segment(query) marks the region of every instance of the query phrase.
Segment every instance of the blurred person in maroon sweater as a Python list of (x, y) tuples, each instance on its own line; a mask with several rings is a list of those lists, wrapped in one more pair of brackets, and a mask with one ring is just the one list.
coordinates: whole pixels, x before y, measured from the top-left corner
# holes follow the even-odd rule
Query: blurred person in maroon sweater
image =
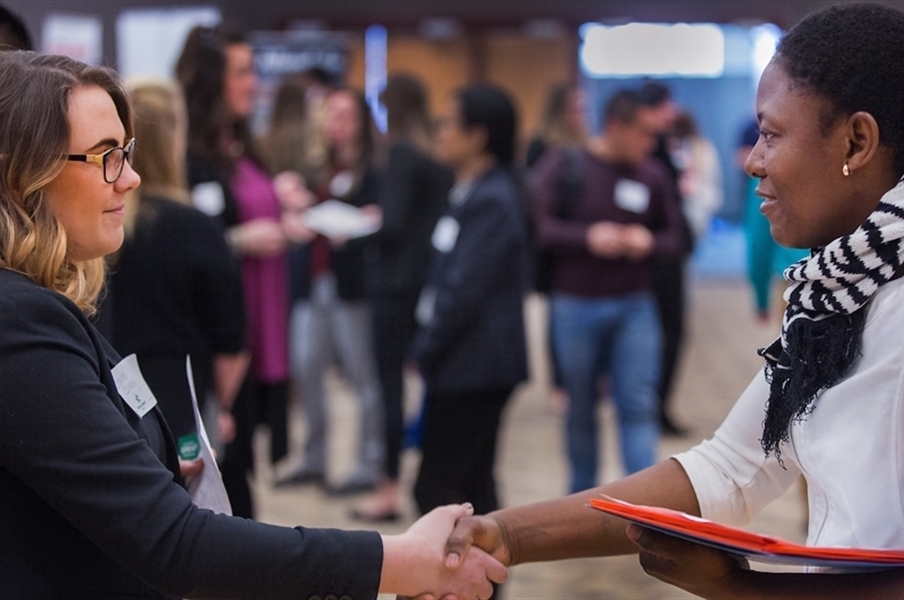
[(580, 157), (581, 188), (566, 212), (557, 210), (557, 195), (566, 160), (566, 150), (550, 153), (537, 167), (532, 183), (538, 209), (538, 242), (555, 254), (551, 288), (551, 333), (562, 379), (569, 397), (566, 424), (567, 451), (571, 467), (571, 492), (594, 487), (598, 469), (598, 428), (599, 376), (607, 372), (612, 379), (612, 400), (616, 403), (624, 468), (629, 474), (654, 464), (660, 433), (656, 388), (660, 372), (659, 357), (662, 345), (661, 328), (652, 291), (654, 260), (678, 254), (681, 243), (681, 217), (672, 186), (662, 166), (649, 157), (656, 139), (655, 116), (643, 108), (638, 93), (626, 89), (615, 94), (605, 107), (603, 133)]

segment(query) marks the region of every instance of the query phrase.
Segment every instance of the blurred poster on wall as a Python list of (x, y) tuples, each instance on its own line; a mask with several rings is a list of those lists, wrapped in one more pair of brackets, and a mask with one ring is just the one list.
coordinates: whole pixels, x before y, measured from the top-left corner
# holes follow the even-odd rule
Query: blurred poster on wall
[(258, 31), (250, 34), (249, 39), (254, 47), (256, 70), (258, 78), (259, 90), (253, 121), (253, 128), (260, 133), (266, 128), (275, 95), (282, 80), (285, 76), (297, 75), (314, 68), (321, 69), (332, 83), (343, 83), (346, 74), (349, 48), (349, 34), (338, 32), (305, 30), (301, 31)]
[(45, 19), (42, 29), (42, 53), (63, 55), (90, 64), (100, 64), (102, 58), (103, 26), (100, 18), (87, 15), (61, 14), (51, 14)]
[(181, 52), (189, 31), (197, 25), (213, 27), (221, 22), (221, 14), (218, 8), (212, 7), (184, 7), (128, 10), (121, 13), (116, 22), (117, 71), (124, 77), (151, 77), (170, 78), (174, 76), (175, 64)]

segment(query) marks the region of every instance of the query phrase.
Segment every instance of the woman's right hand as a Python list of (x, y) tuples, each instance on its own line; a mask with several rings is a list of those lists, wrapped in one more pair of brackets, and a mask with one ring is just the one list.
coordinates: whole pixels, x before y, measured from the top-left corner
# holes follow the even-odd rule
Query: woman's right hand
[(307, 188), (305, 180), (300, 174), (295, 171), (282, 171), (273, 178), (273, 187), (281, 205), (286, 210), (300, 212), (314, 205), (316, 199), (313, 193)]
[(301, 244), (310, 242), (317, 236), (316, 232), (307, 227), (304, 217), (304, 213), (295, 211), (284, 211), (282, 217), (282, 225), (285, 236), (292, 242)]
[(180, 474), (184, 478), (188, 478), (197, 476), (201, 474), (205, 466), (202, 458), (191, 460), (185, 460), (179, 459)]
[(234, 249), (240, 256), (261, 257), (268, 257), (287, 251), (287, 239), (281, 222), (271, 218), (257, 218), (245, 222), (235, 227), (234, 232), (229, 237), (234, 245)]
[(513, 563), (513, 555), (502, 529), (497, 521), (492, 516), (485, 515), (481, 516), (466, 516), (458, 520), (446, 543), (444, 561), (447, 568), (454, 569), (463, 562), (472, 546), (481, 549), (492, 556), (504, 565), (508, 566)]
[(493, 594), (492, 582), (501, 583), (507, 579), (507, 570), (503, 564), (478, 549), (474, 549), (450, 567), (444, 556), (444, 546), (455, 525), (464, 517), (473, 513), (473, 508), (468, 505), (450, 505), (437, 508), (418, 519), (404, 534), (393, 536), (383, 536), (384, 546), (384, 559), (381, 583), (381, 592), (394, 592), (404, 597), (431, 598), (443, 598), (450, 597), (485, 600)]

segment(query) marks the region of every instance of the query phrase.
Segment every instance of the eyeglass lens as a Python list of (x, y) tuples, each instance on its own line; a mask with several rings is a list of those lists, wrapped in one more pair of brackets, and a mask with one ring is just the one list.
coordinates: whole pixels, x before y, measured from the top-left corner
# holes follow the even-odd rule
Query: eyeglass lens
[(104, 177), (106, 182), (111, 183), (117, 181), (121, 174), (124, 167), (125, 160), (132, 164), (134, 145), (134, 140), (124, 148), (112, 148), (104, 154)]

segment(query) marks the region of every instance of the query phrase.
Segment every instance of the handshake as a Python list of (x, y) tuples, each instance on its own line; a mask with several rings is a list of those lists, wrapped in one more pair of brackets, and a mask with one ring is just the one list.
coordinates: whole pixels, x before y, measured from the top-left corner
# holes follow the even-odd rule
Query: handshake
[[(510, 558), (501, 543), (489, 541), (500, 537), (485, 535), (480, 528), (474, 526), (477, 520), (468, 518), (474, 513), (470, 503), (436, 508), (418, 520), (403, 535), (383, 535), (384, 556), (380, 586), (380, 593), (397, 593), (401, 598), (410, 597), (419, 600), (458, 600), (489, 599), (493, 592), (492, 582), (501, 583), (507, 579), (507, 569), (504, 563), (510, 562)], [(478, 547), (486, 547), (492, 554)]]

